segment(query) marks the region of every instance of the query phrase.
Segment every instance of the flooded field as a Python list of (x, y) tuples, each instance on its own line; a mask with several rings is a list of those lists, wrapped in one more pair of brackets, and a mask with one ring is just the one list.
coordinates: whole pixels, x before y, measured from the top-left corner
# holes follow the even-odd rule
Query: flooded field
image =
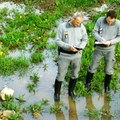
[[(14, 97), (19, 97), (19, 95), (24, 95), (23, 99), (27, 100), (26, 101), (25, 103), (19, 104), (19, 102), (15, 99), (14, 99), (16, 104), (21, 106), (26, 107), (30, 105), (40, 101), (43, 99), (47, 99), (49, 100), (48, 105), (46, 105), (44, 110), (42, 110), (40, 118), (33, 118), (32, 114), (28, 112), (23, 112), (22, 114), (24, 118), (24, 120), (71, 120), (120, 120), (120, 92), (119, 90), (116, 92), (112, 90), (111, 92), (111, 96), (112, 100), (110, 102), (107, 98), (107, 95), (106, 95), (103, 90), (103, 94), (100, 94), (96, 92), (93, 92), (92, 96), (84, 97), (77, 97), (74, 102), (68, 95), (68, 89), (62, 86), (60, 100), (62, 103), (60, 112), (56, 113), (51, 113), (50, 111), (50, 107), (54, 105), (59, 106), (58, 102), (54, 102), (54, 89), (53, 85), (57, 74), (57, 64), (54, 60), (53, 54), (57, 54), (56, 51), (51, 51), (47, 49), (45, 49), (42, 53), (46, 56), (43, 62), (38, 64), (38, 65), (34, 64), (30, 65), (28, 70), (22, 71), (21, 72), (22, 75), (20, 75), (20, 71), (14, 71), (16, 72), (12, 75), (8, 76), (0, 76), (0, 87), (1, 91), (5, 85), (14, 90)], [(30, 43), (26, 45), (26, 50), (10, 50), (8, 51), (9, 55), (7, 56), (10, 56), (14, 58), (22, 55), (26, 57), (28, 59), (34, 50), (30, 52), (29, 49), (32, 48), (32, 44)], [(39, 78), (39, 80), (38, 84), (35, 88), (35, 92), (29, 92), (29, 89), (27, 88), (27, 84), (32, 82), (30, 78), (35, 72)], [(93, 112), (95, 113), (87, 114), (86, 110), (97, 110)], [(84, 17), (85, 21), (89, 20), (87, 14), (83, 12), (86, 16)], [(63, 22), (62, 18), (61, 20), (56, 22), (59, 24)], [(49, 37), (48, 41), (53, 41), (54, 43), (54, 39), (50, 38)], [(104, 8), (100, 6), (100, 9), (104, 10)], [(38, 14), (39, 10), (38, 11), (37, 9), (36, 14)], [(106, 9), (108, 7), (104, 5)], [(8, 6), (9, 8), (13, 6)], [(120, 75), (119, 78), (120, 80)]]
[[(49, 54), (49, 57), (46, 58), (43, 63), (42, 63), (38, 65), (33, 65), (29, 67), (29, 71), (24, 75), (23, 76), (19, 76), (19, 72), (16, 71), (14, 75), (8, 76), (3, 77), (2, 75), (0, 78), (1, 83), (0, 85), (0, 89), (3, 89), (4, 86), (8, 86), (10, 88), (14, 90), (14, 95), (15, 97), (19, 97), (19, 95), (21, 95), (25, 94), (24, 99), (28, 101), (24, 103), (21, 105), (25, 107), (36, 102), (38, 102), (42, 100), (43, 99), (47, 99), (49, 100), (49, 104), (46, 108), (46, 109), (42, 111), (42, 114), (40, 119), (45, 120), (119, 120), (120, 118), (120, 100), (119, 102), (120, 96), (120, 92), (119, 90), (116, 94), (114, 91), (111, 91), (112, 99), (112, 101), (108, 101), (106, 97), (106, 94), (103, 94), (103, 95), (96, 92), (94, 92), (92, 96), (88, 97), (82, 97), (76, 98), (76, 100), (75, 102), (69, 97), (67, 93), (68, 90), (63, 88), (63, 86), (62, 85), (61, 100), (62, 102), (63, 100), (64, 106), (61, 106), (61, 112), (59, 113), (50, 113), (50, 106), (55, 105), (59, 104), (58, 103), (54, 101), (53, 97), (54, 93), (54, 89), (53, 86), (54, 82), (57, 72), (57, 67), (56, 62), (53, 61), (53, 59), (51, 51), (47, 50), (44, 50), (44, 54)], [(30, 93), (27, 87), (27, 83), (30, 82), (31, 82), (30, 77), (33, 73), (38, 73), (39, 80), (38, 85), (35, 89), (35, 92), (32, 92)], [(113, 117), (108, 117), (107, 114), (99, 115), (93, 117), (86, 115), (85, 109), (86, 110), (90, 110), (92, 109), (101, 110), (105, 110), (109, 112), (115, 116)], [(25, 120), (34, 120), (34, 119), (31, 113), (23, 113), (24, 117)], [(14, 51), (13, 50), (10, 54), (11, 56), (15, 55), (24, 54), (19, 51), (20, 52)], [(45, 71), (44, 69), (44, 66), (46, 63), (47, 67)], [(28, 51), (27, 53), (24, 53), (25, 55), (29, 55)], [(17, 101), (16, 99), (16, 104), (20, 104)], [(67, 109), (64, 107), (65, 105), (67, 108)]]

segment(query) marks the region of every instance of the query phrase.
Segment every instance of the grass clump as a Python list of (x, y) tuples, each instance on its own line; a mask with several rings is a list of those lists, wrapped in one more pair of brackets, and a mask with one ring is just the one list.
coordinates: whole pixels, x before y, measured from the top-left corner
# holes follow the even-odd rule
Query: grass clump
[(33, 53), (31, 56), (31, 62), (37, 64), (40, 62), (42, 62), (44, 59), (44, 55), (41, 53)]

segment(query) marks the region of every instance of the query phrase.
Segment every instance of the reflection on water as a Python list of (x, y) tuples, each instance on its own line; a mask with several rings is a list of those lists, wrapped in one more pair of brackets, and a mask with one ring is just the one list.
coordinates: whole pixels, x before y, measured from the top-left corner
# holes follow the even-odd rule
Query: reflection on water
[[(96, 109), (93, 103), (92, 98), (93, 97), (86, 97), (86, 109), (90, 110), (88, 111), (95, 110)], [(93, 120), (95, 116), (93, 116), (89, 115), (89, 120)], [(98, 116), (97, 115), (96, 120), (98, 120)]]
[[(110, 107), (111, 109), (110, 103), (111, 102), (107, 100), (107, 95), (106, 94), (98, 96), (101, 97), (102, 97), (104, 101), (103, 104), (104, 105), (100, 107), (102, 108), (99, 110), (104, 112), (101, 112), (102, 116), (101, 115), (101, 120), (111, 120), (111, 117), (108, 117), (108, 115), (110, 112)], [(86, 97), (86, 107), (89, 111), (96, 110), (97, 110), (97, 108), (94, 104), (92, 100), (92, 99), (91, 95), (90, 97)], [(100, 116), (96, 115), (97, 116), (89, 115), (89, 120), (93, 120), (94, 119), (99, 120)], [(103, 105), (100, 103), (102, 102), (98, 103), (98, 104)]]
[(74, 101), (69, 97), (68, 96), (69, 108), (69, 120), (78, 120), (77, 111), (76, 109), (76, 105), (75, 101)]
[[(67, 97), (68, 101), (69, 106), (67, 107), (69, 107), (68, 114), (69, 112), (68, 116), (69, 114), (68, 119), (69, 120), (78, 120), (77, 112), (76, 108), (76, 104), (75, 101), (73, 101), (68, 95), (68, 99)], [(62, 112), (62, 108), (61, 111), (55, 114), (56, 118), (56, 120), (66, 120), (65, 115), (63, 114), (65, 114), (63, 110)], [(54, 101), (54, 105), (60, 107), (60, 106), (59, 102)]]
[[(104, 97), (104, 104), (101, 109), (102, 109), (103, 111), (104, 109), (107, 114), (110, 113), (110, 107), (111, 109), (110, 103), (111, 102), (107, 100), (107, 95), (102, 96)], [(106, 117), (105, 115), (102, 115), (101, 120), (111, 120), (111, 117), (107, 117), (109, 116)]]
[[(55, 113), (56, 119), (57, 120), (65, 120), (65, 118), (64, 114), (62, 110), (59, 111), (61, 112)], [(59, 102), (54, 101), (54, 105), (60, 107), (60, 106)]]
[[(107, 96), (104, 92), (104, 95), (100, 95), (96, 93), (94, 93), (93, 96), (82, 97), (78, 98), (78, 100), (76, 102), (72, 100), (69, 96), (64, 98), (64, 99), (62, 98), (63, 101), (67, 104), (69, 109), (66, 112), (61, 106), (61, 110), (60, 112), (55, 114), (56, 118), (52, 119), (55, 120), (119, 120), (120, 117), (118, 116), (117, 118), (110, 115), (108, 114), (113, 114), (115, 113), (111, 112), (112, 111), (110, 110), (115, 108), (116, 111), (120, 106), (120, 105), (116, 108), (114, 107), (115, 101), (109, 101), (107, 98)], [(84, 111), (86, 110), (90, 110), (88, 111), (97, 110), (98, 110), (97, 114), (98, 113), (100, 114), (92, 115), (93, 114), (86, 116), (84, 116)], [(60, 106), (58, 102), (54, 102), (54, 105), (59, 106)], [(83, 106), (85, 107), (82, 107)]]

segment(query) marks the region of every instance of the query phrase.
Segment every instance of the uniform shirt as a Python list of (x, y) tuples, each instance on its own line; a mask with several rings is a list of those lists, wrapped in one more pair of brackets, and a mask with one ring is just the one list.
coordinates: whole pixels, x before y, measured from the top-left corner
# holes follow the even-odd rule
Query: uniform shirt
[[(60, 25), (59, 26), (57, 30), (55, 41), (56, 45), (57, 45), (63, 49), (67, 51), (71, 51), (69, 48), (70, 45), (75, 45), (73, 46), (84, 48), (86, 46), (88, 37), (87, 34), (86, 30), (83, 24), (82, 23), (78, 26), (77, 27), (73, 27), (70, 23), (70, 21), (66, 22), (68, 23), (63, 23)], [(65, 54), (67, 53), (63, 53), (61, 54)]]
[[(108, 25), (107, 20), (106, 22), (106, 17), (100, 17), (97, 21), (93, 30), (93, 35), (95, 39), (96, 39), (99, 43), (102, 37), (107, 41), (111, 41), (111, 45), (108, 47), (102, 47), (102, 49), (107, 50), (113, 50), (115, 48), (115, 44), (120, 41), (120, 21), (116, 19), (115, 20), (111, 25)], [(101, 48), (100, 46), (96, 46), (97, 48)]]

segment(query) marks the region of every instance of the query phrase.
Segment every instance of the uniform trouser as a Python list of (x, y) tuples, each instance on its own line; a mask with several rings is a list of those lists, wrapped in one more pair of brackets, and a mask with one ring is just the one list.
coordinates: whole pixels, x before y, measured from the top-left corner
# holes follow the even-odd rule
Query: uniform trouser
[(67, 57), (59, 57), (58, 66), (58, 72), (56, 78), (58, 81), (63, 81), (68, 70), (69, 65), (71, 64), (70, 69), (70, 78), (75, 79), (78, 77), (78, 73), (80, 69), (81, 61), (81, 57), (77, 58)]
[(116, 52), (114, 50), (110, 51), (107, 51), (103, 50), (105, 51), (101, 50), (95, 49), (93, 53), (91, 65), (88, 67), (88, 71), (91, 73), (95, 73), (99, 65), (102, 58), (104, 57), (105, 63), (105, 65), (104, 72), (109, 75), (112, 75), (114, 71), (113, 68), (113, 67), (115, 60), (114, 52)]

